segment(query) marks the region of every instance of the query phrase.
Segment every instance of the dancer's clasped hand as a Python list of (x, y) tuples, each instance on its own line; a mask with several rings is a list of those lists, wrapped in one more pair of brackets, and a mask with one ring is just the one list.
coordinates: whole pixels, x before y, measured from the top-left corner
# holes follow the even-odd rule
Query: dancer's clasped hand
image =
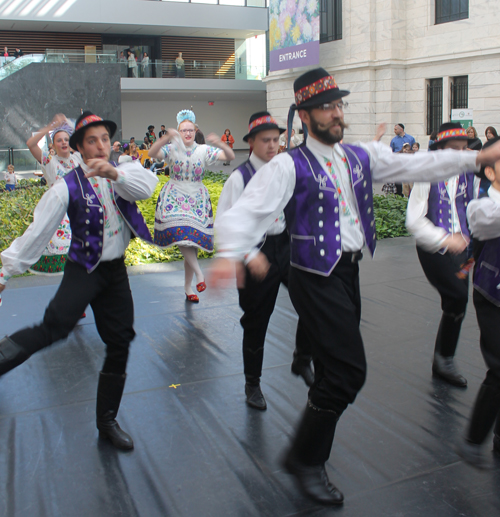
[(112, 166), (107, 160), (98, 158), (88, 160), (87, 164), (90, 170), (85, 176), (87, 178), (99, 176), (100, 177), (116, 181), (118, 177), (118, 173), (115, 167)]

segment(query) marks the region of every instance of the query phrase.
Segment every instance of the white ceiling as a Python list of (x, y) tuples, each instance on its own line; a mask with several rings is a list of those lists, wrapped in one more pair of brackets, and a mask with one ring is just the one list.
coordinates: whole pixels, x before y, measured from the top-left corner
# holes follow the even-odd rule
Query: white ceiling
[(212, 28), (191, 28), (161, 25), (155, 26), (147, 25), (149, 26), (129, 24), (115, 24), (111, 25), (107, 23), (99, 24), (65, 22), (61, 21), (50, 23), (43, 21), (24, 20), (20, 21), (4, 20), (0, 19), (0, 30), (31, 31), (54, 32), (72, 32), (114, 34), (131, 34), (155, 36), (169, 35), (173, 36), (234, 38), (235, 39), (245, 39), (260, 34), (264, 33), (264, 31), (241, 29), (234, 30), (230, 28), (222, 29), (220, 27)]

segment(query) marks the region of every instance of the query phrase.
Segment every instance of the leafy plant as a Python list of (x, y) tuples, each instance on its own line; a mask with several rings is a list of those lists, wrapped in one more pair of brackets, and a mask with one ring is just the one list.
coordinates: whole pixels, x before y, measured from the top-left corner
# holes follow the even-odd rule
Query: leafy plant
[[(5, 191), (5, 182), (0, 182), (0, 252), (7, 248), (15, 238), (23, 234), (32, 221), (34, 209), (47, 188), (40, 185), (39, 180), (20, 180), (15, 191), (9, 192)], [(405, 226), (407, 199), (391, 195), (387, 197), (374, 195), (374, 212), (378, 239), (409, 235)], [(126, 265), (135, 265), (182, 260), (182, 255), (176, 245), (164, 250), (147, 244), (139, 239), (133, 239), (125, 252)], [(154, 233), (154, 224), (156, 205), (159, 193), (164, 184), (170, 179), (165, 176), (159, 176), (159, 182), (151, 198), (138, 202), (139, 207), (151, 232)], [(206, 172), (204, 182), (209, 192), (215, 216), (220, 195), (225, 182), (228, 176), (222, 173), (212, 172)], [(198, 255), (203, 258), (210, 257), (213, 253), (199, 251)]]
[(374, 195), (374, 212), (377, 235), (377, 239), (391, 238), (409, 235), (405, 225), (406, 213), (408, 199), (400, 196), (390, 195), (386, 197), (381, 195)]

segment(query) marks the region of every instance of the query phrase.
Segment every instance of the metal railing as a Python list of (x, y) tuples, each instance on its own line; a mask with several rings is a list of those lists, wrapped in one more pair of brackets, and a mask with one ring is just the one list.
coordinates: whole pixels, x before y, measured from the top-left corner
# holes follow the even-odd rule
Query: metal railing
[(0, 148), (0, 171), (5, 171), (10, 163), (15, 166), (15, 172), (34, 171), (40, 171), (40, 165), (27, 148), (20, 148), (7, 147), (3, 148)]
[(47, 49), (45, 54), (29, 54), (5, 63), (0, 69), (0, 81), (30, 64), (43, 62), (50, 63), (67, 64), (71, 63), (108, 65), (109, 64), (119, 64), (121, 77), (140, 78), (178, 78), (201, 79), (227, 79), (260, 80), (266, 76), (266, 67), (248, 65), (235, 61), (234, 56), (225, 61), (194, 60), (190, 61), (185, 60), (182, 64), (174, 60), (135, 61), (131, 67), (127, 60), (119, 59), (116, 52), (100, 51), (89, 53), (73, 50), (59, 50)]

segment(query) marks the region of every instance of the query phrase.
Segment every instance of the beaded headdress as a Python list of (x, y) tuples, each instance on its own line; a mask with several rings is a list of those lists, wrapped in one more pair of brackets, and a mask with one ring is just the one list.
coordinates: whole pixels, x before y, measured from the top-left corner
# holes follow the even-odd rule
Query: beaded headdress
[(177, 121), (178, 127), (179, 127), (181, 123), (187, 120), (195, 124), (196, 118), (194, 112), (191, 110), (182, 110), (176, 115)]
[(74, 126), (71, 125), (67, 122), (65, 122), (50, 132), (50, 137), (52, 141), (54, 137), (57, 133), (62, 131), (67, 133), (69, 137), (71, 137), (74, 131)]

